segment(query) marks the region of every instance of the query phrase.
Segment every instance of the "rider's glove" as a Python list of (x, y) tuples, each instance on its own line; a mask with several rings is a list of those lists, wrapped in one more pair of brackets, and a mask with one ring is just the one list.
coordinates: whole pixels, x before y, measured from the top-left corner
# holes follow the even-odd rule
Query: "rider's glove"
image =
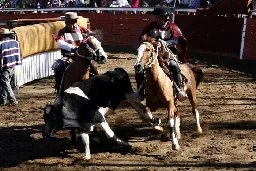
[(72, 50), (71, 48), (71, 53), (75, 53), (77, 50), (77, 48), (73, 48)]

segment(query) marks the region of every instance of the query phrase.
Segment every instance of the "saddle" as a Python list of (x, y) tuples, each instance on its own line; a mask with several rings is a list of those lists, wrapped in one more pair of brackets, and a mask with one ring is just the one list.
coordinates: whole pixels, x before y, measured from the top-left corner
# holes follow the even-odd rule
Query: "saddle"
[[(159, 62), (160, 67), (161, 67), (164, 72), (173, 82), (173, 92), (175, 99), (178, 95), (178, 88), (174, 80), (172, 73), (169, 69), (167, 61), (170, 60), (170, 59), (165, 60), (165, 62), (162, 62), (161, 57), (157, 58), (160, 59)], [(181, 73), (181, 77), (180, 81), (181, 79), (180, 86), (181, 84), (181, 89), (185, 89), (184, 88), (188, 80), (182, 72)], [(174, 57), (172, 58), (175, 58), (174, 60), (177, 60), (177, 62), (180, 67), (181, 62), (179, 60)], [(171, 59), (172, 61), (174, 59)]]
[[(165, 63), (160, 63), (160, 65), (165, 74), (174, 82), (173, 87), (175, 98), (178, 93), (178, 90), (173, 78), (173, 76), (170, 70), (169, 69), (167, 64)], [(181, 73), (181, 80), (180, 78), (181, 82), (180, 85), (181, 85), (181, 89), (185, 89), (184, 88), (188, 80), (182, 72)]]

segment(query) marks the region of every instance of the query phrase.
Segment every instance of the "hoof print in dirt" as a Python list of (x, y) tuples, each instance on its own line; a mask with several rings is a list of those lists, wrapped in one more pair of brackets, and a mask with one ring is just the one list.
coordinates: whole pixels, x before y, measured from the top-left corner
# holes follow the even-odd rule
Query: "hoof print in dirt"
[(195, 133), (194, 133), (190, 136), (193, 138), (198, 138), (203, 134)]

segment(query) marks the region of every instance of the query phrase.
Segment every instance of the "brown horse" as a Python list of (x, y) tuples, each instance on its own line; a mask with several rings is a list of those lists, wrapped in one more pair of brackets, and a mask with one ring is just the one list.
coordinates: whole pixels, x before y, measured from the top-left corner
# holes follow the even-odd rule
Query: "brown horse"
[[(180, 139), (180, 115), (176, 108), (176, 104), (178, 101), (174, 96), (173, 86), (173, 82), (160, 65), (158, 58), (158, 56), (166, 55), (174, 55), (170, 52), (166, 51), (166, 46), (163, 40), (155, 50), (154, 46), (149, 42), (143, 42), (138, 49), (138, 54), (135, 65), (136, 73), (144, 73), (145, 71), (146, 76), (145, 81), (146, 111), (148, 118), (152, 117), (151, 111), (156, 111), (157, 109), (162, 107), (167, 108), (168, 114), (168, 124), (170, 127), (170, 132), (172, 140), (172, 149), (180, 149), (178, 139)], [(197, 109), (197, 102), (196, 93), (197, 87), (202, 78), (203, 74), (201, 69), (192, 69), (187, 63), (179, 65), (182, 71), (182, 74), (186, 77), (187, 81), (184, 86), (184, 90), (187, 94), (190, 101), (192, 107), (192, 111), (196, 118), (197, 133), (202, 133), (202, 131), (199, 120), (199, 113)]]
[(91, 68), (93, 67), (92, 63), (92, 59), (99, 63), (103, 63), (107, 60), (107, 55), (101, 46), (101, 44), (94, 36), (90, 36), (88, 37), (82, 41), (74, 55), (74, 60), (66, 70), (63, 76), (62, 84), (61, 88), (63, 92), (64, 91), (71, 86), (76, 82), (84, 80), (89, 78), (90, 69), (94, 69), (97, 74), (96, 68)]
[[(56, 91), (57, 95), (55, 99), (54, 104), (56, 106), (60, 106), (62, 103), (62, 96), (64, 91), (68, 88), (72, 86), (75, 82), (79, 82), (83, 80), (88, 79), (93, 69), (93, 71), (94, 75), (98, 75), (97, 69), (93, 66), (92, 61), (93, 60), (99, 63), (104, 63), (107, 59), (107, 55), (101, 46), (101, 44), (99, 41), (93, 34), (101, 34), (96, 32), (97, 33), (89, 33), (84, 39), (79, 46), (76, 52), (73, 57), (73, 62), (67, 66), (63, 75), (63, 71), (59, 73), (55, 72), (56, 82)], [(74, 142), (76, 141), (75, 129), (71, 129), (71, 141)], [(56, 74), (59, 74), (57, 76), (56, 78)]]

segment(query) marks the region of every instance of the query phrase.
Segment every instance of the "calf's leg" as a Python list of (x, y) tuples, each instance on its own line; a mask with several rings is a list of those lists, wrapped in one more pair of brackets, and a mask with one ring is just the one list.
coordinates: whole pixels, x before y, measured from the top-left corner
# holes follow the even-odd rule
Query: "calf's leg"
[(116, 136), (112, 130), (109, 126), (110, 125), (106, 122), (104, 122), (100, 123), (100, 124), (104, 131), (107, 137), (113, 140), (120, 146), (130, 147), (128, 146), (131, 146), (126, 142), (117, 137)]
[(88, 133), (81, 133), (81, 137), (85, 147), (85, 154), (83, 158), (86, 160), (89, 160), (91, 158), (90, 151), (90, 144), (89, 137)]

